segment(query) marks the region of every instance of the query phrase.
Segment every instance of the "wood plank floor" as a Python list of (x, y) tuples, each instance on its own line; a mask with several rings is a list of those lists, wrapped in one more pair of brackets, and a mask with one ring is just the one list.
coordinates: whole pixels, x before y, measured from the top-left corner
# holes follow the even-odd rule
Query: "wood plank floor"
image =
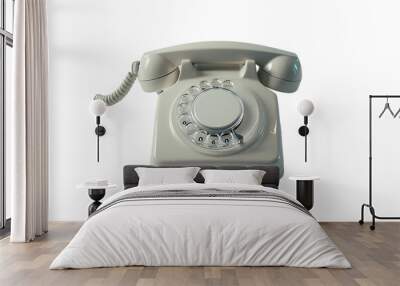
[(84, 270), (48, 270), (49, 264), (73, 236), (80, 227), (81, 223), (51, 223), (49, 233), (31, 244), (10, 244), (7, 238), (0, 241), (0, 286), (37, 285), (69, 286), (80, 285), (133, 285), (142, 286), (165, 285), (169, 286), (190, 285), (213, 285), (242, 286), (253, 285), (257, 286), (270, 285), (359, 285), (365, 286), (376, 285), (388, 286), (400, 284), (400, 223), (392, 222), (378, 223), (376, 231), (372, 232), (368, 229), (368, 225), (361, 226), (356, 223), (322, 223), (323, 227), (344, 253), (352, 264), (353, 268), (348, 270), (334, 269), (313, 269), (278, 267), (133, 267), (90, 269)]

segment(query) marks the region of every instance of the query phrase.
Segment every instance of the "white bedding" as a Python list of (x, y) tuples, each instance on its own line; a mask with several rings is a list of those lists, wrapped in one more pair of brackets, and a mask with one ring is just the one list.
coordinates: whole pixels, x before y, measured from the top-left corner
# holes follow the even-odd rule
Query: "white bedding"
[[(124, 201), (111, 206), (88, 219), (68, 245), (51, 264), (50, 269), (106, 267), (134, 265), (161, 266), (215, 265), (222, 266), (283, 266), (349, 268), (350, 264), (313, 217), (289, 205), (260, 199), (232, 198), (190, 198), (180, 199), (175, 198), (167, 199), (151, 199), (135, 201)], [(281, 191), (260, 186), (248, 185), (214, 184), (194, 184), (187, 184), (137, 187), (120, 192), (104, 201), (102, 206), (132, 192), (174, 190), (201, 190), (215, 188), (221, 190), (260, 190), (274, 192), (294, 201), (292, 197)]]

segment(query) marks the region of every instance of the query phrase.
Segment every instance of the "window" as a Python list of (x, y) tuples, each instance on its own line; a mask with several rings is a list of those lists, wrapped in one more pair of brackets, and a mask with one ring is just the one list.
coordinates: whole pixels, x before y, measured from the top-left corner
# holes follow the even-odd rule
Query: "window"
[(14, 0), (0, 0), (0, 237), (5, 231), (9, 231), (10, 213), (10, 195), (6, 193), (5, 182), (5, 124), (5, 101), (6, 97), (11, 91), (12, 48), (13, 46), (13, 33), (14, 11)]

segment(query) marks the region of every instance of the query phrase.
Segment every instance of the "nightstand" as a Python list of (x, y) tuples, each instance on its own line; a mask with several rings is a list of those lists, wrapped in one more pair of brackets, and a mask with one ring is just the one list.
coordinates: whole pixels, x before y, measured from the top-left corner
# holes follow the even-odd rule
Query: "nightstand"
[(78, 189), (87, 189), (89, 197), (94, 201), (93, 203), (89, 205), (88, 210), (88, 216), (89, 216), (94, 212), (97, 210), (97, 209), (101, 204), (100, 200), (105, 196), (106, 190), (116, 188), (116, 184), (111, 184), (103, 186), (89, 185), (85, 184), (82, 184), (77, 186)]
[(291, 180), (296, 181), (296, 198), (307, 210), (311, 210), (313, 208), (314, 200), (314, 182), (315, 180), (319, 180), (320, 178), (316, 176), (292, 176), (288, 178)]

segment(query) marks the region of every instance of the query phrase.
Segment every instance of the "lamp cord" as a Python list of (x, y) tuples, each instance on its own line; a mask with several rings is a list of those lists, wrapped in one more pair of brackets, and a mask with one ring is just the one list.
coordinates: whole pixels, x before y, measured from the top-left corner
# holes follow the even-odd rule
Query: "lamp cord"
[[(99, 132), (97, 132), (97, 162), (99, 162), (99, 139), (100, 135), (99, 137)], [(99, 130), (99, 126), (101, 125), (97, 124), (97, 130)]]
[(305, 162), (307, 162), (307, 135), (305, 135)]

